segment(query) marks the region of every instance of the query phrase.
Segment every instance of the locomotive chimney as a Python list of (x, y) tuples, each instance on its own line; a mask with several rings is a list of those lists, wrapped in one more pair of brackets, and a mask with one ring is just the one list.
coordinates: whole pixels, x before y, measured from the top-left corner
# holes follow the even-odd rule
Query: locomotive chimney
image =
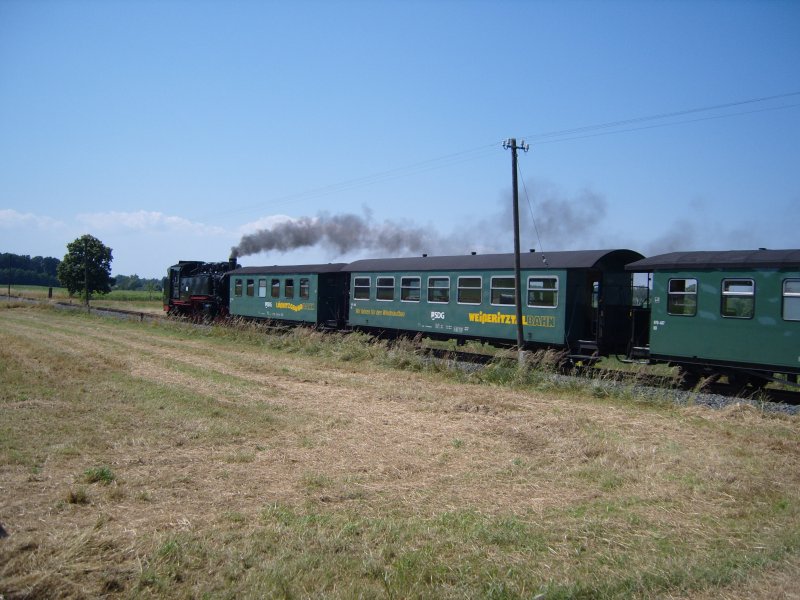
[(228, 259), (228, 264), (229, 270), (233, 270), (237, 268), (238, 266), (236, 257), (232, 256)]

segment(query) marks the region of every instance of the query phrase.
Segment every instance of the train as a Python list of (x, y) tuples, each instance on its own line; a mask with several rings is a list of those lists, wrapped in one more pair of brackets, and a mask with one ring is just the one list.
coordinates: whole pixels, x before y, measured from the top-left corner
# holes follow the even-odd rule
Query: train
[[(575, 361), (617, 355), (622, 359), (679, 366), (688, 379), (719, 375), (744, 385), (761, 386), (772, 380), (797, 385), (800, 368), (800, 250), (741, 250), (676, 252), (648, 257), (627, 249), (527, 252), (520, 255), (522, 339), (526, 349), (558, 349)], [(233, 257), (226, 262), (181, 261), (169, 268), (164, 283), (164, 309), (171, 315), (207, 319), (236, 317), (299, 324), (335, 330), (362, 330), (383, 335), (422, 335), (434, 338), (516, 345), (518, 336), (514, 254), (472, 254), (460, 256), (427, 256), (357, 260), (353, 262), (302, 265), (240, 266)]]

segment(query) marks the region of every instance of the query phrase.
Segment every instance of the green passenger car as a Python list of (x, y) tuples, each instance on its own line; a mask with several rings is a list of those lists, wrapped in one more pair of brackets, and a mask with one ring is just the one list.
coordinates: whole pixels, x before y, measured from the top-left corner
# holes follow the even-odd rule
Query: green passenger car
[[(482, 255), (361, 260), (347, 265), (344, 270), (350, 274), (350, 291), (349, 322), (351, 326), (383, 331), (420, 332), (431, 336), (461, 340), (478, 338), (493, 341), (516, 342), (514, 254), (488, 254)], [(631, 296), (631, 277), (624, 269), (625, 264), (641, 258), (640, 254), (627, 250), (602, 250), (522, 254), (521, 264), (523, 336), (527, 346), (555, 346), (588, 353), (625, 350), (629, 331), (625, 324)]]
[(319, 265), (245, 267), (230, 271), (230, 314), (235, 316), (321, 325), (342, 326), (346, 321), (347, 276), (341, 272), (343, 262)]
[(768, 378), (777, 373), (789, 374), (794, 381), (800, 370), (800, 250), (756, 250), (752, 251), (716, 251), (672, 253), (649, 258), (630, 264), (628, 270), (652, 273), (651, 315), (648, 321), (649, 335), (649, 354), (652, 359), (681, 365), (691, 372), (713, 371), (732, 375), (744, 373)]

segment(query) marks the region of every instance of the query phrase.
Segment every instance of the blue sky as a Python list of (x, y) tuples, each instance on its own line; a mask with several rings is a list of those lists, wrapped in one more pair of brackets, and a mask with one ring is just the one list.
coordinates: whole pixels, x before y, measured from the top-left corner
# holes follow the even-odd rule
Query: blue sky
[[(307, 217), (323, 220), (352, 214), (373, 230), (419, 233), (424, 240), (399, 254), (512, 251), (510, 153), (500, 145), (508, 137), (527, 138), (531, 151), (520, 155), (523, 247), (546, 251), (578, 248), (627, 247), (647, 254), (680, 250), (800, 246), (800, 2), (418, 2), (92, 1), (0, 0), (0, 252), (63, 257), (68, 242), (89, 232), (114, 250), (113, 273), (157, 277), (178, 259), (225, 260), (242, 236)], [(341, 251), (326, 242), (286, 252), (261, 252), (239, 259), (245, 265), (331, 261), (390, 255), (379, 243)], [(543, 134), (697, 109), (705, 110), (549, 137)]]

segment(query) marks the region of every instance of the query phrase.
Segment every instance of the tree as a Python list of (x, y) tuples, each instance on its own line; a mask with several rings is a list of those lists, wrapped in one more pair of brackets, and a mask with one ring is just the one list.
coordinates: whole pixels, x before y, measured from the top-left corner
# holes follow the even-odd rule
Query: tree
[(112, 249), (107, 247), (99, 240), (90, 235), (86, 234), (67, 245), (68, 251), (59, 265), (57, 271), (59, 280), (72, 296), (78, 294), (84, 296), (87, 306), (93, 293), (105, 294), (110, 293), (113, 280), (110, 275), (111, 271)]
[(8, 253), (1, 253), (0, 258), (0, 284), (9, 286), (13, 283), (19, 285), (59, 286), (59, 282), (56, 276), (57, 267), (60, 262), (58, 259), (50, 257), (44, 258), (40, 256), (33, 257)]

